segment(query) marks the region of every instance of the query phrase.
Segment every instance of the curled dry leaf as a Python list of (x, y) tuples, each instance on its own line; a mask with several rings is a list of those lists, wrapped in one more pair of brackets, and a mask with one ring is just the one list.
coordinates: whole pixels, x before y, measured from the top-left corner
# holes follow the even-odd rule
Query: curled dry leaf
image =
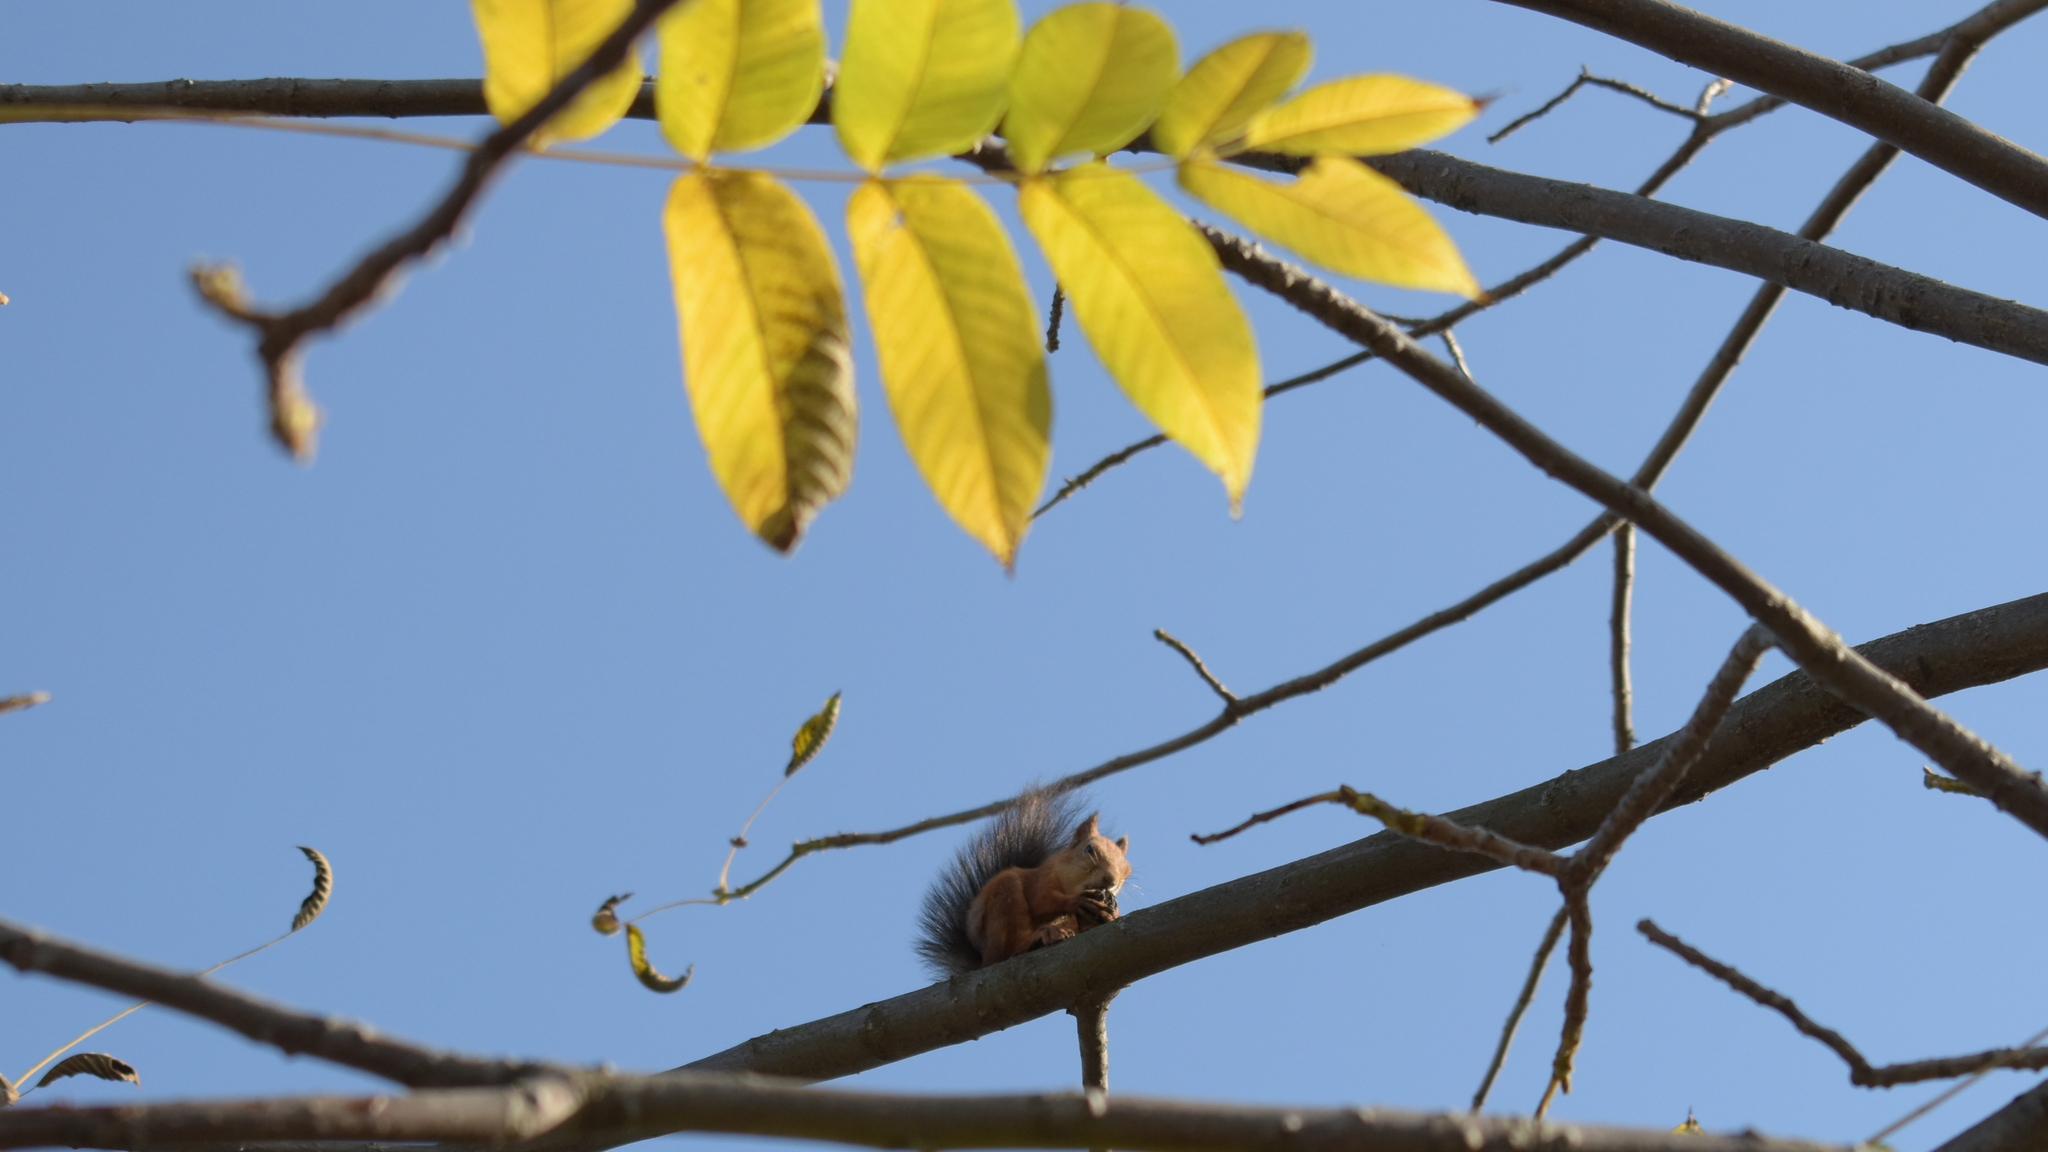
[(644, 935), (637, 925), (627, 924), (625, 928), (630, 962), (635, 975), (642, 985), (655, 992), (670, 993), (679, 990), (688, 984), (694, 971), (694, 964), (689, 967), (681, 977), (668, 978), (652, 967), (646, 956)]
[[(45, 703), (51, 699), (47, 692), (38, 691), (29, 693), (0, 698), (0, 713), (25, 709)], [(0, 303), (4, 303), (4, 297), (0, 297)]]
[(324, 855), (311, 847), (299, 846), (299, 850), (312, 862), (315, 868), (315, 876), (313, 890), (303, 901), (293, 920), (291, 930), (295, 932), (312, 923), (322, 913), (331, 895), (333, 882), (332, 868)]
[(617, 906), (634, 894), (630, 893), (615, 895), (605, 900), (591, 919), (592, 928), (601, 935), (610, 936), (615, 935), (621, 930), (621, 924), (615, 913)]
[(139, 1085), (139, 1076), (135, 1068), (124, 1061), (105, 1053), (76, 1053), (55, 1065), (38, 1082), (37, 1087), (44, 1087), (57, 1080), (76, 1075), (88, 1075), (111, 1081), (123, 1081)]
[[(836, 725), (840, 709), (841, 693), (835, 692), (825, 703), (819, 712), (804, 721), (792, 739), (792, 756), (785, 770), (785, 777), (792, 775), (815, 757), (829, 738)], [(735, 847), (744, 847), (743, 843), (736, 843)]]

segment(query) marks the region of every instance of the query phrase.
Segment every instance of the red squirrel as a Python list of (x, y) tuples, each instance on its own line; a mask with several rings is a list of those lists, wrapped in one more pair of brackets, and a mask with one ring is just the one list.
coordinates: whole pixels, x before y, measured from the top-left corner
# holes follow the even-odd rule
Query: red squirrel
[(917, 950), (941, 978), (977, 969), (1068, 938), (1119, 917), (1116, 894), (1130, 873), (1127, 836), (1112, 841), (1100, 832), (1098, 813), (1079, 821), (1076, 797), (1032, 790), (963, 847), (952, 864), (935, 883), (926, 898)]

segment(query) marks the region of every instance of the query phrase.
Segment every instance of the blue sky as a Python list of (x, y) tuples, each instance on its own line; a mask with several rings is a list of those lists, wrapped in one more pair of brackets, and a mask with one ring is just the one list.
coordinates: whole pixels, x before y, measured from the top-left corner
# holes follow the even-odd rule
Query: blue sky
[[(1473, 591), (1568, 538), (1595, 510), (1401, 376), (1374, 364), (1274, 402), (1240, 521), (1211, 475), (1173, 448), (1116, 471), (1036, 525), (1012, 579), (944, 518), (904, 455), (861, 342), (862, 442), (853, 486), (787, 560), (747, 536), (716, 491), (687, 415), (658, 224), (662, 173), (531, 160), (496, 187), (457, 243), (307, 362), (329, 422), (317, 464), (298, 469), (264, 440), (249, 341), (198, 306), (183, 275), (194, 259), (236, 259), (259, 300), (296, 302), (438, 195), (456, 161), (437, 151), (205, 124), (0, 127), (0, 481), (9, 497), (0, 569), (0, 692), (50, 690), (51, 705), (0, 719), (0, 869), (7, 917), (158, 963), (201, 968), (281, 931), (309, 881), (298, 843), (335, 861), (335, 902), (308, 932), (223, 974), (250, 991), (456, 1049), (657, 1069), (922, 984), (909, 944), (917, 901), (960, 831), (808, 859), (745, 905), (670, 911), (646, 924), (657, 965), (698, 974), (677, 996), (646, 993), (585, 919), (605, 895), (634, 890), (638, 907), (707, 890), (731, 835), (781, 769), (791, 729), (836, 689), (846, 708), (833, 742), (762, 817), (735, 874), (751, 875), (796, 837), (889, 827), (986, 801), (1177, 734), (1209, 717), (1211, 697), (1150, 631), (1180, 635), (1242, 692), (1306, 672)], [(2013, 1044), (2048, 1023), (2037, 967), (2048, 926), (2013, 911), (2044, 845), (1984, 804), (1923, 791), (1918, 752), (1865, 727), (1645, 827), (1596, 891), (1594, 1011), (1565, 1118), (1777, 1132), (1848, 1141), (1870, 1134), (1936, 1089), (1854, 1090), (1833, 1055), (1633, 935), (1643, 914), (1787, 993), (1881, 1063)], [(1675, 509), (1854, 641), (2042, 591), (2040, 368), (1789, 298), (1659, 491)], [(1372, 832), (1359, 817), (1316, 810), (1205, 850), (1186, 837), (1343, 781), (1419, 809), (1453, 809), (1603, 758), (1608, 749), (1605, 549), (1500, 606), (1192, 751), (1097, 786), (1107, 825), (1132, 837), (1132, 909), (1302, 857)], [(1462, 1107), (1556, 898), (1534, 877), (1490, 874), (1151, 978), (1118, 999), (1111, 1021), (1116, 1089), (1264, 1101)], [(1444, 147), (1487, 164), (1631, 188), (1680, 140), (1683, 124), (1610, 92), (1591, 92), (1496, 147), (1483, 136), (1549, 97), (1585, 65), (1689, 103), (1707, 77), (1585, 30), (1482, 0), (1170, 5), (1185, 59), (1255, 26), (1307, 28), (1319, 77), (1396, 70), (1500, 98)], [(1566, 444), (1619, 473), (1633, 469), (1754, 287), (1742, 277), (1608, 244), (1549, 283), (1459, 329), (1478, 379)], [(0, 6), (0, 82), (473, 75), (481, 61), (461, 3), (112, 3)], [(1908, 158), (1861, 203), (1834, 241), (1845, 249), (2004, 297), (2044, 297), (2040, 221)], [(89, 1044), (137, 1064), (143, 1088), (69, 1081), (37, 1102), (371, 1089), (358, 1073), (279, 1057), (210, 1026), (146, 1010)], [(1791, 108), (1717, 141), (1667, 192), (1678, 203), (1792, 229), (1867, 142), (1848, 128)], [(1679, 724), (1743, 621), (1727, 600), (1649, 544), (1637, 600), (1637, 730), (1650, 737)], [(855, 1078), (852, 1084), (920, 1090), (1058, 1088), (1077, 1078), (1070, 1021), (1059, 1015)], [(1970, 3), (1715, 3), (1712, 13), (1843, 58), (1936, 29)], [(1054, 358), (1054, 476), (1070, 475), (1149, 430), (1075, 338)], [(2048, 136), (2035, 81), (2048, 27), (2036, 19), (1993, 43), (1950, 105), (2030, 148)], [(121, 1002), (38, 978), (0, 979), (0, 1072), (11, 1077)], [(2038, 679), (1954, 696), (1944, 704), (2029, 767), (2048, 762)], [(1556, 250), (1568, 236), (1436, 209), (1483, 281), (1498, 281)], [(1344, 342), (1242, 288), (1272, 380), (1346, 355)], [(1557, 968), (1531, 1014), (1494, 1102), (1526, 1112), (1541, 1091), (1565, 981)], [(2003, 1072), (1892, 1143), (1926, 1149), (2033, 1081)], [(809, 128), (768, 157), (792, 165), (838, 164), (827, 131)], [(1444, 299), (1348, 285), (1388, 312), (1434, 312)], [(802, 188), (842, 246), (843, 185)], [(624, 124), (602, 147), (660, 150), (651, 125)], [(474, 135), (475, 120), (406, 126)]]

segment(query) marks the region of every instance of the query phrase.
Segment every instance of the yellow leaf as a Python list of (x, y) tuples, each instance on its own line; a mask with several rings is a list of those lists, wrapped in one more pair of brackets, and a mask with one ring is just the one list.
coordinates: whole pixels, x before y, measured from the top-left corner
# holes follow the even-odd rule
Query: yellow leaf
[(643, 932), (636, 924), (626, 924), (625, 928), (630, 963), (637, 979), (646, 987), (654, 992), (667, 993), (676, 991), (687, 985), (694, 971), (694, 965), (690, 966), (682, 976), (674, 978), (665, 977), (651, 965), (647, 957)]
[(885, 389), (907, 449), (938, 500), (959, 525), (1009, 567), (1027, 527), (1034, 499), (1041, 490), (1048, 462), (1051, 403), (1034, 306), (1001, 225), (986, 204), (959, 181), (923, 176), (863, 184), (848, 203), (848, 227), (859, 268)]
[(1164, 21), (1150, 11), (1099, 1), (1058, 8), (1038, 21), (1025, 38), (1009, 86), (1009, 109), (1002, 127), (1012, 161), (1021, 172), (1036, 173), (1056, 158), (1079, 153), (1098, 155), (1114, 151), (1138, 135), (1157, 116), (1178, 66), (1173, 32)]
[(987, 135), (1001, 118), (1007, 79), (1018, 48), (1019, 20), (1012, 0), (851, 0), (843, 62), (834, 88), (833, 119), (842, 147), (859, 166), (874, 173), (889, 163), (963, 151)]
[(792, 549), (817, 509), (842, 493), (850, 478), (855, 441), (856, 407), (840, 283), (826, 238), (800, 198), (766, 174), (709, 170), (681, 175), (672, 186), (664, 216), (683, 352), (686, 387), (714, 475), (745, 525), (780, 552)]
[(840, 712), (841, 694), (836, 691), (825, 703), (819, 712), (806, 719), (792, 738), (792, 755), (785, 772), (786, 778), (807, 764), (820, 752), (834, 730)]
[(1350, 77), (1312, 87), (1253, 121), (1246, 142), (1248, 147), (1297, 155), (1313, 155), (1328, 152), (1369, 155), (1399, 152), (1447, 134), (1475, 117), (1481, 106), (1471, 98), (1449, 89), (1399, 75), (1379, 74)]
[(1221, 145), (1242, 135), (1253, 119), (1298, 82), (1309, 66), (1312, 50), (1307, 36), (1299, 31), (1255, 33), (1230, 42), (1203, 57), (1176, 83), (1150, 133), (1154, 145), (1167, 154), (1181, 159), (1199, 149)]
[(37, 1084), (38, 1088), (47, 1086), (55, 1081), (77, 1075), (89, 1075), (103, 1080), (128, 1082), (139, 1085), (139, 1076), (135, 1068), (124, 1061), (103, 1053), (77, 1053), (63, 1060), (49, 1070)]
[(616, 907), (624, 901), (631, 898), (632, 893), (613, 895), (605, 901), (591, 919), (592, 928), (602, 935), (609, 936), (618, 934), (622, 926), (616, 915)]
[(300, 850), (315, 867), (315, 877), (312, 890), (304, 899), (292, 922), (291, 931), (296, 932), (310, 924), (320, 916), (329, 901), (333, 885), (333, 872), (331, 866), (323, 854), (310, 847), (300, 846)]
[(1704, 1134), (1705, 1130), (1689, 1110), (1688, 1116), (1684, 1123), (1672, 1129), (1672, 1134)]
[[(633, 0), (470, 0), (485, 58), (484, 92), (488, 108), (499, 121), (507, 124), (535, 105), (623, 22), (634, 6)], [(593, 83), (531, 139), (537, 147), (552, 141), (585, 139), (603, 132), (625, 114), (639, 90), (643, 73), (636, 57), (630, 57), (619, 67)]]
[(713, 151), (735, 151), (767, 146), (804, 123), (815, 108), (824, 84), (824, 34), (819, 0), (688, 0), (663, 17), (659, 30), (660, 64), (656, 84), (656, 107), (664, 133), (679, 153), (702, 162)]
[(1158, 427), (1222, 477), (1235, 511), (1250, 475), (1258, 440), (1261, 410), (1260, 371), (1251, 328), (1224, 281), (1214, 252), (1180, 215), (1133, 176), (1095, 162), (1054, 176), (1028, 179), (1021, 185), (1021, 211), (1066, 293), (1078, 323), (1124, 392)]
[(1296, 178), (1282, 184), (1205, 158), (1186, 161), (1179, 166), (1179, 182), (1186, 191), (1311, 261), (1342, 274), (1403, 287), (1447, 291), (1473, 298), (1482, 291), (1455, 247), (1436, 221), (1395, 182), (1347, 156), (1321, 156)]

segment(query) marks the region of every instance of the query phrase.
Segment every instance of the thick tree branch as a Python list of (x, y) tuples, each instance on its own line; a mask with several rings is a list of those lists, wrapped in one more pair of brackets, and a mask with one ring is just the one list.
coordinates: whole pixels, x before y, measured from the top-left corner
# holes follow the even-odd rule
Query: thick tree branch
[[(2038, 216), (2048, 216), (2048, 160), (1973, 123), (1857, 68), (1663, 0), (1500, 0), (1587, 26), (1685, 63), (1781, 97), (1866, 132)], [(2001, 8), (2024, 15), (2044, 6), (2039, 0), (2017, 0)]]
[[(1365, 907), (1498, 867), (1486, 858), (1439, 849), (1387, 831), (1294, 863), (1137, 911), (1067, 942), (920, 990), (751, 1040), (693, 1063), (691, 1069), (756, 1072), (815, 1080), (844, 1076), (1004, 1029), (1173, 967), (1325, 921)], [(2048, 594), (1913, 628), (1863, 646), (1858, 651), (1924, 696), (1935, 696), (2048, 668)], [(1865, 716), (1797, 671), (1738, 700), (1667, 808), (1691, 802), (1862, 722)], [(1668, 737), (1532, 787), (1445, 815), (1461, 824), (1487, 828), (1523, 843), (1559, 849), (1589, 837), (1638, 775), (1661, 759)]]
[(1934, 1152), (2033, 1152), (2048, 1145), (2048, 1082), (2044, 1082), (2015, 1098), (2005, 1106), (1937, 1148)]
[(1448, 364), (1436, 359), (1393, 324), (1296, 267), (1266, 255), (1259, 247), (1215, 228), (1203, 228), (1226, 269), (1284, 299), (1327, 326), (1376, 351), (1403, 372), (1493, 432), (1542, 471), (1637, 525), (1739, 604), (1774, 636), (1787, 654), (1829, 686), (2043, 836), (2048, 836), (2048, 786), (2038, 772), (2026, 772), (1993, 746), (1860, 657), (1819, 620), (1639, 488), (1609, 474), (1564, 447)]
[[(673, 1075), (661, 1077), (612, 1077), (593, 1084), (590, 1102), (570, 1127), (584, 1137), (620, 1142), (685, 1131), (805, 1138), (883, 1148), (1116, 1148), (1144, 1152), (1824, 1152), (1849, 1152), (1845, 1147), (1762, 1137), (1677, 1135), (1658, 1131), (1539, 1123), (1521, 1119), (1437, 1115), (1354, 1108), (1268, 1107), (1080, 1093), (943, 1097), (868, 1093), (808, 1088), (752, 1077)], [(0, 1148), (58, 1145), (139, 1151), (174, 1143), (333, 1139), (435, 1140), (443, 1132), (504, 1132), (511, 1127), (483, 1097), (502, 1097), (502, 1090), (459, 1101), (455, 1092), (422, 1093), (408, 1098), (315, 1099), (148, 1105), (114, 1108), (16, 1109), (0, 1113)]]
[(0, 959), (23, 973), (36, 972), (150, 1001), (215, 1023), (291, 1055), (309, 1055), (376, 1075), (406, 1086), (442, 1088), (507, 1085), (536, 1070), (534, 1065), (459, 1056), (382, 1036), (367, 1026), (277, 1006), (199, 978), (121, 959), (55, 940), (41, 933), (0, 920)]

